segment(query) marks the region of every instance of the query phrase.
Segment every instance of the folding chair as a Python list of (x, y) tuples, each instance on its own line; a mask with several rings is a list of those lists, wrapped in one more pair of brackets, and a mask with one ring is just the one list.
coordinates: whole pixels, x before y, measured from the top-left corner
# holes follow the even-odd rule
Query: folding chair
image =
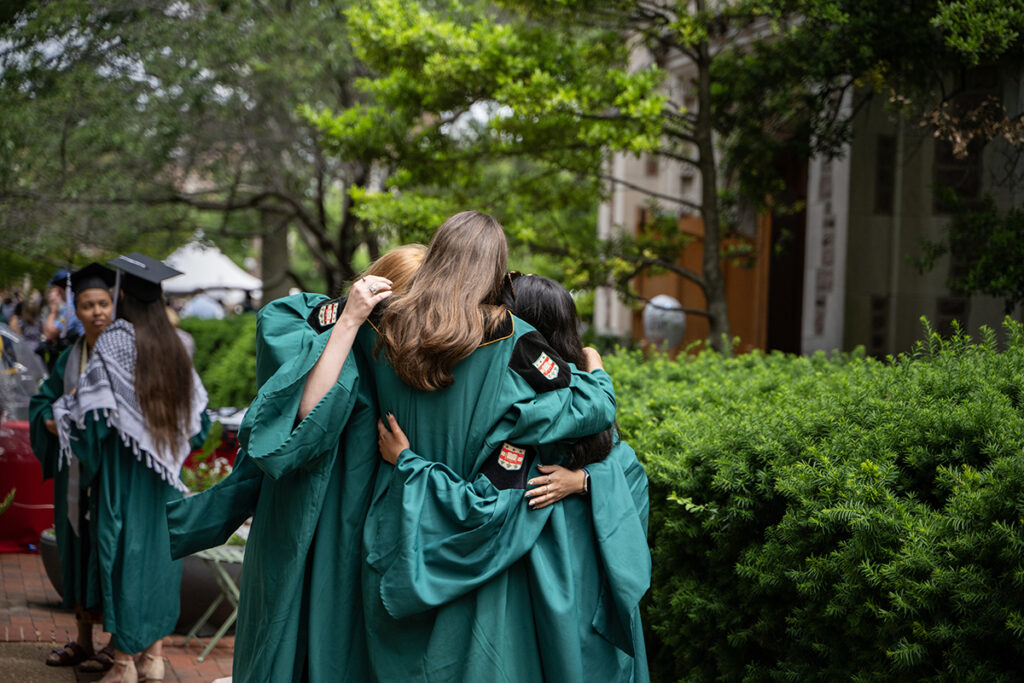
[(183, 646), (187, 646), (192, 638), (201, 641), (196, 635), (225, 598), (233, 607), (233, 611), (211, 638), (203, 651), (196, 660), (201, 663), (237, 619), (239, 595), (239, 586), (226, 570), (225, 565), (243, 563), (244, 546), (220, 546), (195, 553), (195, 556), (203, 560), (214, 575), (221, 592), (186, 635)]

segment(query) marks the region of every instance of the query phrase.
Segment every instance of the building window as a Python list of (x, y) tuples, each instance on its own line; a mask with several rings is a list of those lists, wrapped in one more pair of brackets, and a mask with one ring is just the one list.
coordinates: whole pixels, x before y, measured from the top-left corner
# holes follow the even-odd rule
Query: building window
[(887, 335), (889, 311), (889, 297), (885, 295), (875, 295), (871, 297), (870, 310), (870, 342), (868, 346), (868, 353), (875, 357), (885, 357), (887, 350)]
[[(948, 213), (952, 208), (947, 192), (952, 189), (959, 201), (969, 206), (975, 205), (981, 200), (982, 188), (984, 142), (979, 135), (969, 142), (965, 155), (958, 159), (953, 152), (953, 145), (945, 141), (936, 141), (934, 160), (934, 205), (936, 213)], [(993, 68), (977, 68), (968, 70), (961, 74), (956, 85), (956, 91), (952, 97), (953, 113), (969, 127), (976, 124), (970, 124), (971, 112), (975, 111), (987, 100), (994, 97), (998, 99), (1000, 95), (998, 71)]]
[(876, 150), (875, 195), (875, 206), (874, 210), (876, 214), (890, 215), (893, 213), (896, 154), (896, 141), (894, 136), (886, 135), (880, 135), (877, 140)]
[(981, 197), (982, 173), (982, 152), (984, 144), (978, 139), (969, 144), (966, 156), (958, 158), (953, 154), (953, 144), (945, 141), (935, 141), (934, 194), (934, 205), (936, 213), (949, 213), (953, 207), (944, 198), (945, 190), (952, 190), (958, 199), (968, 205), (978, 202)]
[(659, 171), (659, 160), (657, 155), (649, 153), (645, 154), (645, 170), (646, 176), (650, 177), (657, 176)]

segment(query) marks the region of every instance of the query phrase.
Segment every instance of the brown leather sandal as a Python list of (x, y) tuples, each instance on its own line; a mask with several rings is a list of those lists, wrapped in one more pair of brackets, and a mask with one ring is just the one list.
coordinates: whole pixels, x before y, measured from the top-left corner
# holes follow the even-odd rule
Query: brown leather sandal
[(79, 668), (79, 672), (94, 673), (100, 673), (105, 672), (111, 669), (114, 663), (114, 652), (110, 646), (107, 646), (98, 651), (91, 657), (82, 662)]
[(88, 659), (90, 656), (81, 645), (74, 641), (70, 641), (61, 648), (53, 649), (47, 657), (45, 661), (46, 665), (59, 667), (76, 665)]

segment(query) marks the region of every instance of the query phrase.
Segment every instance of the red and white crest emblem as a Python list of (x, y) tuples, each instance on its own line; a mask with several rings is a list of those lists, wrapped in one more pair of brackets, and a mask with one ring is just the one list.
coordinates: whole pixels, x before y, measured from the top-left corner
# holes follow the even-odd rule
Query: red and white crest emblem
[(557, 365), (546, 353), (542, 352), (538, 358), (533, 362), (533, 366), (537, 368), (548, 380), (552, 380), (556, 379), (559, 373), (559, 369)]
[(332, 302), (320, 307), (318, 314), (318, 319), (321, 326), (325, 326), (333, 324), (337, 321), (338, 302)]
[(503, 443), (498, 460), (499, 465), (503, 468), (510, 471), (516, 471), (522, 468), (525, 453), (525, 449), (507, 443)]

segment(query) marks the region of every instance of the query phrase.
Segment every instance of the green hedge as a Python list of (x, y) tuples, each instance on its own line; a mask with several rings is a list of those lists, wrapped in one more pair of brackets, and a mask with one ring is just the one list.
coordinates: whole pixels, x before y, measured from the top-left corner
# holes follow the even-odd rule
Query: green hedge
[(910, 355), (882, 362), (855, 355), (834, 358), (752, 354), (731, 359), (709, 352), (674, 362), (661, 357), (643, 362), (636, 352), (607, 358), (606, 366), (617, 384), (620, 430), (644, 461), (651, 481), (651, 539), (654, 562), (653, 586), (645, 607), (653, 679), (661, 681), (1021, 680), (1024, 673), (1024, 336), (1019, 324), (1007, 321), (1008, 348), (1001, 353), (991, 332), (978, 344), (961, 335), (947, 342), (932, 334)]
[(209, 394), (209, 404), (211, 408), (230, 406), (241, 408), (249, 405), (256, 392), (256, 314), (233, 315), (220, 320), (205, 320), (186, 318), (181, 321), (181, 328), (192, 335), (196, 346), (193, 363)]

